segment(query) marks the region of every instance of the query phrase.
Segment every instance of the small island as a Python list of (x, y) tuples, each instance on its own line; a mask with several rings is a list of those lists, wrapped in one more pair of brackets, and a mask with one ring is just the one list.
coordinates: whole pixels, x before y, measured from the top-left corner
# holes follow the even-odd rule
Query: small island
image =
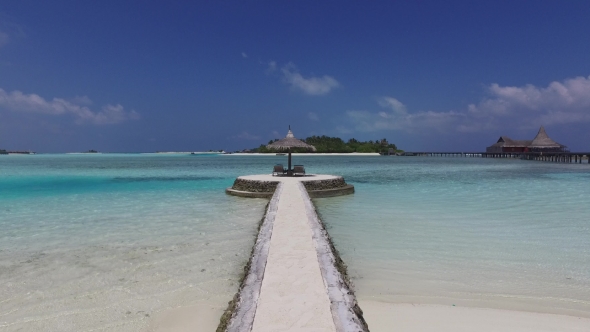
[(36, 154), (35, 152), (31, 151), (12, 151), (1, 149), (0, 150), (0, 155), (17, 154), (21, 154), (32, 155)]
[[(315, 147), (316, 149), (315, 153), (370, 153), (389, 154), (403, 152), (403, 151), (397, 149), (396, 145), (388, 142), (386, 138), (374, 140), (362, 141), (352, 138), (345, 142), (345, 141), (338, 137), (331, 137), (323, 135), (321, 136), (314, 136), (308, 137), (302, 140), (306, 143)], [(249, 149), (248, 152), (257, 153), (276, 153), (276, 151), (269, 149), (266, 145), (262, 144), (257, 148)], [(293, 148), (292, 152), (296, 153), (301, 152), (308, 152), (304, 149)], [(278, 139), (270, 140), (268, 144), (278, 141)]]

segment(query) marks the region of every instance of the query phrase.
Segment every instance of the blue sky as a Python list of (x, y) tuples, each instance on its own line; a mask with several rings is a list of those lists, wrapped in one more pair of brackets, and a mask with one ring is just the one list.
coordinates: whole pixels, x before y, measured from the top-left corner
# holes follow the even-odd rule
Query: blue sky
[(585, 1), (289, 1), (210, 1), (186, 2), (124, 1), (4, 1), (0, 5), (0, 148), (56, 152), (96, 150), (116, 152), (189, 151), (216, 149), (236, 150), (254, 146), (285, 135), (289, 124), (297, 137), (326, 135), (367, 140), (385, 138), (406, 150), (482, 151), (502, 134), (517, 139), (532, 139), (542, 124), (552, 138), (576, 151), (590, 149), (590, 2)]

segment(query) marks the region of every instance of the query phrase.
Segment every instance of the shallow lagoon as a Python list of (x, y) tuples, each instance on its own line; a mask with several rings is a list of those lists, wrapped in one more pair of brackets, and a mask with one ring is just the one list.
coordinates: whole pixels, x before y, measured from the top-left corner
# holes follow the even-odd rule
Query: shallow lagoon
[[(267, 173), (276, 162), (287, 163), (284, 156), (76, 155), (0, 156), (0, 293), (0, 331), (31, 330), (41, 327), (48, 331), (107, 329), (141, 331), (155, 314), (167, 308), (206, 302), (222, 305), (233, 296), (243, 265), (248, 257), (266, 200), (229, 197), (224, 192), (237, 175)], [(588, 165), (570, 165), (523, 161), (471, 158), (324, 156), (294, 156), (295, 163), (305, 164), (309, 173), (341, 174), (358, 189), (355, 195), (314, 200), (353, 278), (359, 298), (395, 302), (454, 304), (548, 312), (585, 316), (590, 312), (590, 196)]]
[(16, 330), (73, 331), (104, 329), (123, 331), (137, 331), (145, 328), (153, 315), (165, 309), (203, 302), (222, 307), (235, 293), (242, 266), (247, 261), (258, 224), (267, 201), (257, 199), (245, 200), (225, 195), (222, 189), (233, 181), (218, 170), (221, 166), (208, 157), (120, 155), (33, 156), (9, 156), (0, 160), (0, 289), (0, 330), (12, 331)]
[(587, 217), (590, 213), (590, 168), (586, 165), (553, 164), (532, 161), (467, 158), (403, 157), (384, 163), (372, 165), (372, 172), (362, 171), (350, 174), (347, 179), (356, 185), (356, 195), (329, 199), (317, 199), (316, 204), (356, 284), (359, 299), (399, 303), (451, 304), (565, 314), (590, 317), (590, 221)]

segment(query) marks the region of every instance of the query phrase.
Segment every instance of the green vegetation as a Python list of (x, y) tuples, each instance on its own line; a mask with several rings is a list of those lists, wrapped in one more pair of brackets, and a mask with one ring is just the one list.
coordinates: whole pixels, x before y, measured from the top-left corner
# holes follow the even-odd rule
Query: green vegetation
[[(322, 136), (312, 136), (305, 139), (303, 141), (315, 147), (318, 153), (350, 153), (354, 152), (367, 153), (387, 153), (391, 148), (394, 151), (398, 151), (396, 145), (388, 142), (385, 138), (379, 140), (362, 142), (352, 138), (346, 142), (337, 137), (329, 137), (324, 135)], [(260, 147), (251, 150), (252, 152), (267, 153), (277, 153), (277, 151), (268, 149), (265, 145), (260, 145)], [(292, 152), (310, 152), (304, 149), (299, 149), (297, 148), (292, 150)], [(279, 139), (269, 141), (268, 145)]]
[(8, 152), (6, 150), (2, 149), (0, 149), (0, 154), (8, 154)]

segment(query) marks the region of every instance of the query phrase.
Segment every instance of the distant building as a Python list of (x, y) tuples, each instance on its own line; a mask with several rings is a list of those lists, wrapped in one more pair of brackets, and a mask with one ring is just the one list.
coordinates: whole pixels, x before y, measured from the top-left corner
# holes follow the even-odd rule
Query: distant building
[(486, 148), (486, 152), (490, 153), (501, 152), (529, 152), (529, 147), (533, 140), (514, 140), (506, 136), (501, 136), (496, 143)]
[(501, 136), (496, 143), (486, 148), (486, 153), (516, 152), (567, 152), (568, 150), (567, 146), (558, 143), (552, 140), (547, 134), (543, 126), (541, 126), (537, 135), (533, 140), (513, 140), (506, 136)]

